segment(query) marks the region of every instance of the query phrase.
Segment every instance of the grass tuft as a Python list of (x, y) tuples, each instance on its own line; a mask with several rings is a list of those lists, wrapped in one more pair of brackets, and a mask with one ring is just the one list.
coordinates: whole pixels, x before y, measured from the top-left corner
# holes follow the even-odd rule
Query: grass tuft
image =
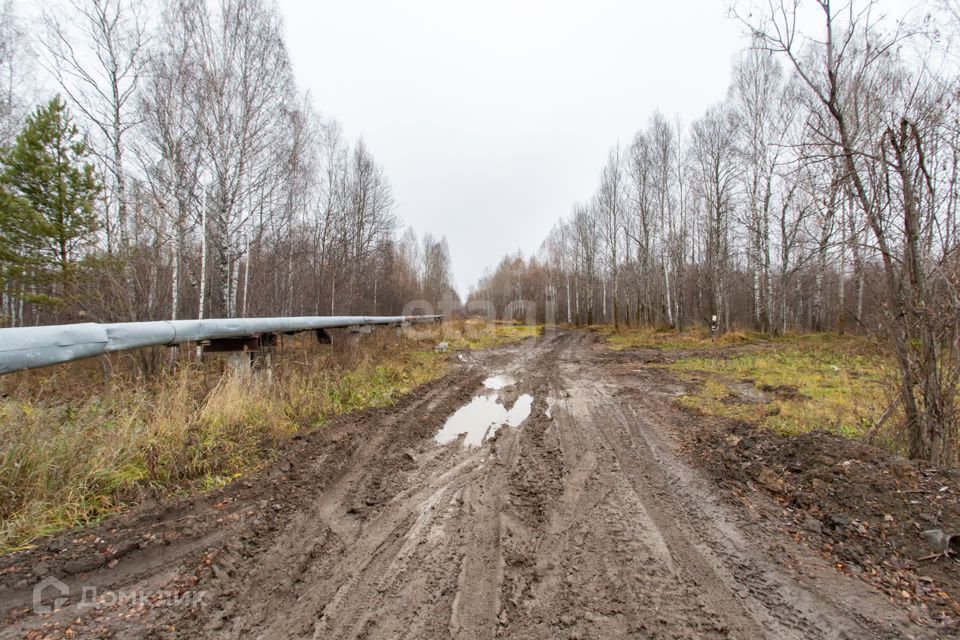
[(433, 351), (434, 342), (401, 339), (388, 330), (358, 340), (346, 334), (336, 336), (334, 347), (320, 347), (304, 336), (284, 344), (270, 375), (223, 373), (220, 361), (213, 357), (201, 367), (185, 360), (172, 371), (148, 380), (125, 368), (128, 359), (111, 362), (112, 375), (105, 379), (98, 361), (88, 361), (4, 377), (0, 393), (0, 553), (25, 548), (38, 537), (99, 520), (148, 497), (215, 488), (263, 466), (293, 434), (313, 430), (332, 416), (368, 407), (387, 406), (417, 386), (444, 373), (447, 357)]

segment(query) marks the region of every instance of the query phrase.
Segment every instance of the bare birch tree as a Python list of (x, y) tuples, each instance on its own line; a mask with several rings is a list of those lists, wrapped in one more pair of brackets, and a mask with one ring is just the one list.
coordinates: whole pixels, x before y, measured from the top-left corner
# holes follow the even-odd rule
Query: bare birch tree
[(601, 177), (600, 185), (595, 198), (595, 208), (600, 221), (600, 227), (606, 251), (607, 265), (612, 281), (612, 310), (614, 326), (619, 330), (620, 316), (619, 310), (620, 282), (620, 265), (621, 235), (625, 217), (625, 208), (626, 188), (619, 145), (609, 152)]
[(797, 29), (799, 2), (778, 5), (745, 20), (764, 48), (786, 58), (826, 114), (813, 113), (809, 125), (835, 152), (843, 167), (845, 178), (865, 218), (883, 266), (888, 307), (887, 326), (900, 371), (900, 394), (905, 416), (910, 455), (938, 465), (946, 461), (951, 452), (956, 430), (957, 323), (955, 302), (944, 304), (943, 293), (957, 299), (956, 283), (949, 276), (948, 263), (955, 260), (956, 247), (945, 245), (935, 231), (956, 196), (938, 189), (943, 180), (949, 180), (935, 159), (943, 123), (956, 112), (955, 82), (943, 82), (929, 75), (926, 69), (910, 70), (900, 58), (898, 45), (913, 35), (901, 22), (891, 30), (881, 30), (873, 2), (849, 3), (837, 11), (830, 0), (814, 0), (823, 29), (816, 38), (808, 38)]
[[(69, 0), (66, 11), (48, 7), (42, 18), (45, 31), (42, 42), (47, 55), (46, 64), (78, 111), (83, 114), (99, 135), (98, 153), (109, 177), (119, 245), (124, 251), (129, 250), (131, 230), (128, 225), (127, 174), (125, 160), (127, 132), (138, 122), (134, 98), (142, 75), (146, 29), (142, 14), (142, 8), (137, 0)], [(113, 244), (108, 236), (108, 248)]]

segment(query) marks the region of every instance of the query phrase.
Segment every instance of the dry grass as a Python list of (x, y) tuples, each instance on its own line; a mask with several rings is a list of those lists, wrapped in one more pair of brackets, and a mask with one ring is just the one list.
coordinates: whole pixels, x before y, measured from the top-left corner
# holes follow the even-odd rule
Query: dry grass
[(309, 333), (283, 341), (269, 374), (236, 374), (221, 357), (206, 357), (202, 366), (190, 361), (185, 350), (172, 370), (145, 377), (136, 363), (160, 363), (163, 353), (144, 351), (0, 377), (0, 553), (23, 548), (41, 536), (94, 521), (150, 497), (214, 488), (262, 467), (293, 434), (315, 429), (332, 416), (370, 407), (387, 406), (417, 386), (444, 373), (448, 357), (433, 350), (438, 341), (447, 340), (452, 348), (487, 348), (539, 334), (539, 327), (461, 322), (411, 327), (401, 336), (386, 328), (364, 337), (338, 332), (332, 346), (318, 345)]
[[(761, 348), (740, 350), (708, 356), (683, 357), (667, 366), (692, 383), (694, 391), (678, 400), (681, 405), (704, 413), (737, 419), (768, 427), (781, 433), (794, 434), (818, 429), (831, 431), (851, 437), (862, 436), (870, 430), (887, 408), (892, 397), (891, 382), (895, 377), (893, 362), (870, 341), (861, 337), (830, 334), (810, 334), (765, 341)], [(899, 418), (894, 415), (889, 422), (894, 425)], [(884, 443), (897, 449), (897, 442)]]
[(126, 359), (115, 359), (108, 379), (96, 360), (4, 377), (0, 391), (0, 552), (23, 548), (39, 536), (95, 520), (124, 508), (148, 496), (210, 488), (261, 467), (293, 433), (315, 429), (331, 416), (367, 407), (388, 405), (413, 388), (443, 373), (447, 359), (433, 352), (432, 341), (401, 339), (387, 330), (356, 340), (345, 335), (332, 347), (315, 345), (305, 338), (286, 343), (269, 376), (223, 372), (223, 362), (214, 357), (202, 367), (183, 360), (173, 371), (147, 379), (134, 373)]
[(763, 334), (738, 330), (729, 331), (717, 337), (715, 341), (710, 338), (709, 330), (704, 327), (698, 327), (679, 333), (669, 327), (623, 329), (618, 332), (610, 331), (605, 334), (605, 338), (610, 347), (615, 350), (630, 348), (652, 348), (666, 350), (684, 349), (715, 346), (723, 346), (758, 341), (764, 338)]
[(475, 318), (470, 318), (445, 323), (429, 335), (431, 339), (446, 341), (451, 349), (481, 349), (499, 346), (539, 336), (543, 333), (543, 325), (528, 325), (505, 322), (489, 322)]

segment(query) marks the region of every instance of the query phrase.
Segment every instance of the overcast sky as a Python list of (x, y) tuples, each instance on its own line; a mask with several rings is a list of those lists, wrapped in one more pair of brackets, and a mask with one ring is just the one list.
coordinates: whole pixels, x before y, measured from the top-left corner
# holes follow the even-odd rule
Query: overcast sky
[(720, 0), (617, 1), (495, 0), (464, 2), (450, 0), (350, 1), (280, 0), (296, 77), (323, 113), (338, 119), (351, 139), (362, 136), (392, 182), (399, 215), (418, 231), (447, 236), (453, 257), (455, 282), (461, 294), (506, 252), (535, 253), (551, 226), (579, 200), (590, 198), (609, 149), (618, 142), (627, 143), (655, 109), (688, 123), (725, 96), (734, 55), (746, 44), (741, 26), (727, 17), (726, 3)]

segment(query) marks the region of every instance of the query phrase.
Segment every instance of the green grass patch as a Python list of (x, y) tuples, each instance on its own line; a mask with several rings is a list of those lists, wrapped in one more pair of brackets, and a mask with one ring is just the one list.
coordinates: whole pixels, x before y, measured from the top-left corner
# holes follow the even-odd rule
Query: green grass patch
[[(685, 357), (665, 366), (693, 384), (694, 392), (677, 399), (680, 405), (707, 414), (747, 421), (786, 434), (796, 434), (818, 429), (827, 430), (851, 437), (861, 436), (876, 423), (890, 402), (893, 363), (864, 338), (822, 334), (783, 337), (761, 347), (728, 353), (718, 352), (715, 357)], [(757, 402), (761, 397), (769, 402)]]

